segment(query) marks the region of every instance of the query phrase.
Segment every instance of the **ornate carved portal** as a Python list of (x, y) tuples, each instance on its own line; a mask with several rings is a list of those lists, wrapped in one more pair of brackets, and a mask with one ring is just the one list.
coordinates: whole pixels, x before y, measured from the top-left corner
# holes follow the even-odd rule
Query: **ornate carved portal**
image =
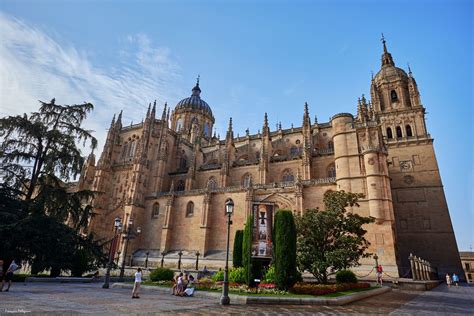
[(275, 205), (275, 211), (279, 209), (283, 209), (290, 210), (294, 212), (296, 212), (296, 199), (289, 194), (271, 193), (273, 194), (260, 195), (256, 194), (254, 200), (255, 203), (260, 203), (262, 202), (267, 203), (271, 203)]

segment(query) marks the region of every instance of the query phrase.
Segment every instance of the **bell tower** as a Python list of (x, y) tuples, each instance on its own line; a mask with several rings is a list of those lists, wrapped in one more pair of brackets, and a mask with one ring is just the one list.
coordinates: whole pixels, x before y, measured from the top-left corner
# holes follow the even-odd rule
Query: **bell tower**
[(381, 59), (381, 68), (371, 82), (371, 98), (374, 115), (381, 129), (384, 141), (388, 150), (387, 160), (395, 222), (397, 258), (400, 275), (406, 275), (410, 268), (408, 257), (410, 253), (417, 254), (437, 267), (440, 276), (450, 271), (463, 274), (460, 262), (455, 238), (433, 146), (433, 140), (427, 130), (425, 122), (425, 109), (421, 101), (417, 84), (409, 66), (407, 74), (403, 69), (396, 67), (391, 54), (388, 50), (385, 39), (382, 34), (383, 53)]

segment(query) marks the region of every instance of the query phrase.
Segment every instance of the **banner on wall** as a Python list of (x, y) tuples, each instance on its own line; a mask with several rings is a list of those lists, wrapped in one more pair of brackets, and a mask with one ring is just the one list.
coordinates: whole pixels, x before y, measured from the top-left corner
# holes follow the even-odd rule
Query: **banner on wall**
[(273, 214), (274, 204), (254, 203), (252, 208), (253, 216), (252, 244), (252, 257), (257, 258), (272, 258), (273, 252), (272, 232), (273, 226)]

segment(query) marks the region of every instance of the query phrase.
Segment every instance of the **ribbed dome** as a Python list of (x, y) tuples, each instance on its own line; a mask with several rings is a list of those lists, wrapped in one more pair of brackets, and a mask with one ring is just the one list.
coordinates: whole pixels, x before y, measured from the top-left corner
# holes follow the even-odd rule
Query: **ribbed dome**
[(175, 108), (175, 111), (182, 110), (190, 109), (191, 110), (200, 110), (208, 114), (212, 117), (213, 117), (212, 111), (208, 103), (201, 99), (200, 96), (201, 90), (199, 86), (199, 80), (196, 85), (192, 90), (192, 95), (189, 97), (182, 100), (178, 102)]
[(399, 79), (407, 79), (408, 77), (407, 73), (402, 69), (391, 65), (387, 65), (382, 67), (380, 71), (378, 72), (374, 78), (375, 82), (386, 81), (391, 81)]

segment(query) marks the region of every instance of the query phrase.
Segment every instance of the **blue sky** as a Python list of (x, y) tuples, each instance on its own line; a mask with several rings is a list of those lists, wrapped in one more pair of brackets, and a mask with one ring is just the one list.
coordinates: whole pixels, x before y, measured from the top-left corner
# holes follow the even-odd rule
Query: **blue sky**
[(380, 32), (384, 33), (396, 65), (406, 69), (408, 61), (420, 88), (423, 103), (427, 110), (427, 127), (433, 138), (459, 248), (465, 250), (474, 245), (473, 186), (473, 81), (472, 39), (473, 35), (473, 6), (469, 1), (155, 1), (0, 1), (0, 116), (31, 111), (37, 106), (37, 100), (48, 100), (56, 96), (57, 102), (66, 104), (92, 101), (97, 108), (87, 123), (102, 141), (113, 113), (124, 109), (125, 123), (141, 121), (148, 103), (156, 99), (161, 107), (165, 101), (174, 106), (181, 98), (189, 96), (197, 75), (201, 75), (202, 96), (211, 106), (215, 115), (217, 132), (224, 136), (229, 115), (233, 117), (234, 130), (242, 135), (247, 127), (253, 134), (262, 126), (264, 112), (268, 112), (272, 128), (281, 120), (283, 127), (301, 124), (304, 101), (309, 103), (312, 117), (317, 114), (319, 122), (327, 122), (337, 112), (356, 112), (356, 100), (362, 93), (369, 95), (371, 71), (379, 71), (381, 51)]

